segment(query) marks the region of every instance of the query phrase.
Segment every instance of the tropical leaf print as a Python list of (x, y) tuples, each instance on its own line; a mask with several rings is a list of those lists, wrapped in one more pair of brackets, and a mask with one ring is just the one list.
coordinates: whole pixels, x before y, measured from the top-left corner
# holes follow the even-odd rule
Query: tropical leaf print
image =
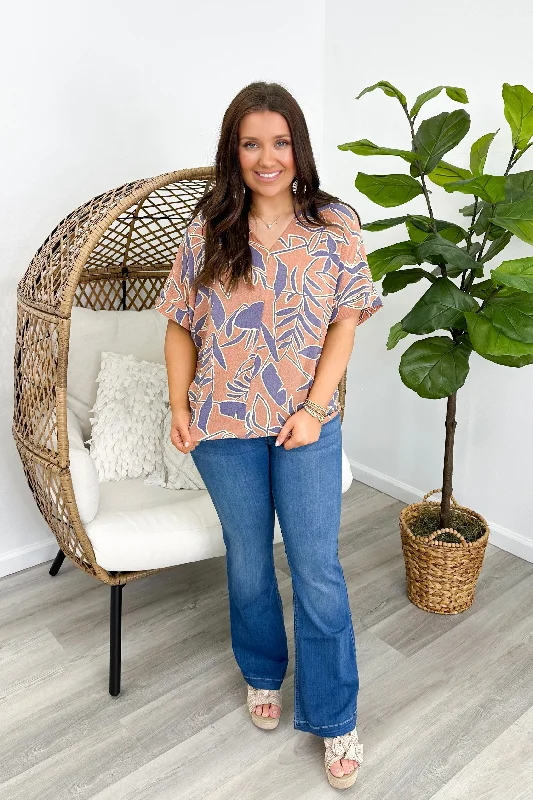
[(227, 397), (235, 400), (240, 399), (246, 400), (248, 396), (249, 388), (252, 381), (258, 373), (261, 367), (262, 362), (260, 356), (254, 353), (249, 356), (237, 369), (233, 378), (226, 381), (226, 391)]
[(284, 405), (287, 398), (287, 391), (283, 384), (274, 364), (268, 363), (262, 371), (262, 376), (265, 388), (272, 399), (279, 405)]
[(253, 399), (251, 410), (246, 414), (246, 422), (249, 428), (249, 431), (254, 433), (254, 435), (270, 435), (271, 410), (268, 402), (259, 392)]

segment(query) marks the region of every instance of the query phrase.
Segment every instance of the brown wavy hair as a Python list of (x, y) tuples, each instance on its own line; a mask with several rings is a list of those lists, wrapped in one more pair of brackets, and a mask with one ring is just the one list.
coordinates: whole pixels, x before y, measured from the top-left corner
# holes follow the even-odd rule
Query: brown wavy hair
[(331, 202), (340, 202), (339, 198), (321, 190), (307, 125), (301, 108), (290, 92), (278, 83), (261, 81), (248, 84), (232, 100), (224, 115), (215, 160), (215, 184), (197, 203), (192, 213), (191, 221), (201, 210), (205, 219), (205, 253), (204, 264), (195, 277), (191, 288), (229, 278), (226, 289), (230, 292), (242, 279), (252, 286), (252, 259), (249, 243), (249, 228), (248, 219), (252, 192), (243, 180), (238, 151), (238, 133), (240, 120), (249, 112), (269, 110), (282, 114), (290, 128), (298, 189), (292, 196), (296, 211), (311, 227), (335, 225), (321, 215), (319, 208)]

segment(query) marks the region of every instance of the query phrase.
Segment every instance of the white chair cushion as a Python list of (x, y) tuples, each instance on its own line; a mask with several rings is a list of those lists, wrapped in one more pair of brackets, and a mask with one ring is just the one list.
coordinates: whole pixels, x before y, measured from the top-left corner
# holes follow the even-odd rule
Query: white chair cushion
[(91, 522), (97, 514), (99, 502), (99, 483), (96, 465), (83, 441), (81, 426), (77, 417), (71, 409), (67, 406), (67, 431), (69, 443), (69, 454), (71, 478), (78, 511), (81, 521), (85, 524)]
[(165, 364), (164, 345), (167, 322), (166, 317), (154, 309), (114, 311), (104, 310), (96, 311), (73, 305), (71, 317), (67, 381), (67, 402), (80, 420), (84, 442), (91, 436), (90, 411), (95, 402), (97, 389), (96, 379), (101, 367), (101, 355), (104, 350), (122, 354), (132, 354), (139, 359), (161, 364)]
[[(84, 444), (80, 422), (72, 409), (67, 405), (67, 432), (69, 451), (70, 470), (73, 490), (80, 518), (83, 523), (90, 522), (95, 516), (98, 510), (99, 492), (99, 485), (96, 467), (88, 449)], [(51, 415), (45, 414), (33, 414), (32, 424), (38, 438), (44, 438), (49, 434), (51, 428), (50, 442), (53, 450), (57, 452), (57, 434), (56, 409), (53, 407)], [(39, 463), (35, 462), (35, 469), (39, 476), (38, 482), (46, 483), (46, 471)], [(49, 488), (51, 496), (56, 506), (62, 507), (64, 500), (58, 498), (52, 481)]]
[(350, 487), (353, 480), (353, 476), (351, 470), (349, 459), (343, 449), (342, 450), (342, 493), (346, 492)]
[(97, 377), (98, 389), (93, 410), (90, 454), (96, 465), (99, 481), (111, 481), (145, 476), (160, 468), (162, 462), (161, 439), (161, 427), (168, 405), (168, 386), (166, 366), (139, 359), (130, 354), (126, 355), (103, 351), (101, 369)]
[[(134, 570), (153, 569), (186, 563), (225, 554), (225, 549), (220, 522), (214, 506), (207, 490), (173, 490), (145, 484), (142, 478), (100, 483), (100, 501), (98, 515), (85, 528), (94, 549), (97, 563), (107, 570)], [(282, 541), (278, 521), (275, 541)]]

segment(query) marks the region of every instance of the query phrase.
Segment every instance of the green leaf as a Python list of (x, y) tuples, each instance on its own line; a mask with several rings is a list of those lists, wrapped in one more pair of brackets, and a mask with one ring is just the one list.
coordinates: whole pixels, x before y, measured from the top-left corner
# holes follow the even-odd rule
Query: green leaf
[(471, 148), (470, 159), (470, 170), (475, 177), (483, 174), (486, 158), (491, 144), (499, 130), (499, 129), (494, 133), (489, 133), (484, 135), (474, 142)]
[(439, 163), (443, 155), (455, 147), (466, 135), (470, 127), (470, 118), (467, 112), (463, 109), (450, 112), (445, 112), (423, 121), (416, 132), (413, 143), (414, 149), (421, 157), (421, 166), (424, 173), (430, 173)]
[(388, 294), (397, 292), (409, 285), (417, 282), (425, 277), (433, 283), (437, 280), (432, 274), (421, 268), (413, 268), (411, 269), (401, 269), (398, 271), (389, 272), (383, 279), (382, 286), (382, 293), (385, 297)]
[(505, 261), (497, 268), (491, 271), (491, 279), (494, 284), (502, 284), (526, 292), (533, 293), (533, 257), (528, 257)]
[(492, 241), (497, 239), (503, 235), (505, 229), (492, 223), (493, 205), (484, 201), (480, 200), (478, 206), (481, 210), (476, 219), (474, 225), (474, 232), (479, 236), (487, 233), (487, 238)]
[[(406, 222), (407, 229), (411, 240), (417, 242), (421, 242), (428, 238), (428, 236), (434, 232), (432, 227), (430, 218), (420, 215), (410, 215)], [(455, 243), (465, 240), (467, 233), (462, 227), (453, 223), (442, 220), (434, 220), (434, 224), (437, 230), (442, 237)]]
[(428, 101), (438, 95), (444, 87), (442, 86), (438, 86), (419, 95), (409, 113), (409, 115), (413, 121), (423, 105)]
[(379, 220), (370, 223), (366, 223), (361, 226), (362, 230), (375, 231), (380, 231), (396, 226), (405, 222), (409, 217), (407, 216), (403, 216), (399, 217)]
[(430, 337), (414, 343), (403, 353), (400, 361), (399, 372), (403, 383), (414, 391), (421, 397), (431, 399), (445, 398), (456, 392), (465, 382), (469, 369), (468, 361), (471, 351), (468, 341), (465, 337), (460, 337), (456, 343), (451, 337)]
[(457, 167), (442, 160), (427, 176), (435, 185), (444, 186), (450, 182), (454, 182), (460, 180), (465, 180), (473, 177), (470, 171), (459, 167)]
[(491, 279), (487, 279), (473, 284), (469, 292), (472, 296), (484, 300), (488, 299), (489, 296), (494, 293), (496, 287)]
[(374, 202), (384, 207), (392, 207), (401, 205), (407, 202), (423, 192), (421, 185), (415, 179), (403, 174), (375, 175), (370, 175), (360, 172), (357, 176), (355, 183), (356, 188), (368, 197)]
[(462, 292), (448, 277), (440, 277), (432, 284), (417, 302), (412, 309), (401, 321), (403, 329), (410, 333), (420, 335), (430, 333), (441, 328), (455, 327), (462, 319), (464, 310), (471, 310), (480, 308), (475, 300), (468, 293)]
[(451, 100), (462, 103), (468, 103), (468, 98), (465, 90), (459, 87), (445, 86), (441, 85), (425, 92), (418, 96), (409, 114), (413, 121), (419, 112), (421, 108), (426, 102), (435, 97), (444, 89), (446, 89), (446, 93)]
[(400, 269), (403, 265), (419, 264), (416, 248), (412, 242), (408, 241), (394, 244), (390, 246), (378, 249), (368, 254), (367, 258), (373, 280), (378, 282), (386, 273)]
[(465, 250), (469, 255), (475, 258), (482, 248), (482, 244), (479, 242), (471, 242), (469, 246), (461, 248)]
[(408, 333), (402, 329), (400, 321), (394, 325), (390, 328), (389, 336), (387, 341), (386, 348), (389, 350), (394, 348), (402, 338), (408, 336)]
[(496, 224), (508, 230), (529, 244), (533, 244), (533, 198), (526, 198), (517, 202), (501, 204), (497, 207), (496, 214), (490, 219)]
[(504, 176), (497, 176), (481, 175), (470, 179), (453, 182), (448, 182), (444, 187), (447, 192), (453, 192), (457, 191), (467, 194), (472, 194), (491, 204), (502, 202), (505, 200), (505, 190), (506, 180)]
[(504, 102), (504, 111), (505, 117), (511, 128), (513, 143), (519, 150), (524, 150), (533, 134), (533, 95), (524, 85), (512, 85), (504, 83), (502, 89), (502, 95)]
[(530, 141), (529, 144), (522, 149), (516, 154), (513, 163), (513, 167), (519, 159), (524, 155), (527, 150), (533, 146), (533, 141)]
[(513, 235), (508, 231), (504, 231), (501, 236), (494, 240), (485, 254), (485, 255), (480, 258), (480, 263), (485, 264), (502, 251), (509, 243)]
[(513, 340), (533, 345), (533, 295), (517, 290), (508, 290), (505, 294), (499, 293), (487, 300), (483, 310), (484, 315), (498, 331)]
[(471, 257), (470, 255), (455, 245), (438, 234), (430, 237), (417, 246), (419, 261), (427, 261), (429, 257), (438, 256), (446, 263), (457, 267), (461, 270), (476, 269), (479, 265)]
[(410, 163), (419, 160), (419, 155), (412, 151), (383, 147), (377, 145), (367, 139), (364, 139), (339, 145), (338, 148), (340, 150), (353, 152), (355, 154), (365, 156), (377, 156), (381, 155), (388, 156), (398, 156)]
[(492, 225), (491, 220), (492, 212), (493, 214), (492, 204), (484, 201), (479, 201), (478, 206), (479, 213), (476, 218), (474, 225), (474, 230), (477, 236), (484, 234), (487, 229), (491, 227), (498, 228), (500, 236), (503, 232), (503, 229), (497, 227)]
[(521, 172), (508, 175), (506, 181), (506, 193), (505, 200), (510, 203), (529, 198), (533, 198), (533, 170)]
[(472, 217), (475, 211), (479, 211), (480, 207), (480, 206), (479, 202), (477, 208), (475, 202), (460, 209), (459, 208), (459, 212), (465, 216), (470, 217)]
[(520, 367), (533, 363), (533, 345), (525, 344), (507, 337), (497, 330), (488, 319), (484, 316), (483, 312), (479, 313), (463, 312), (467, 323), (469, 337), (473, 347), (477, 353), (488, 360), (507, 366)]
[(459, 87), (446, 86), (446, 93), (448, 97), (456, 102), (463, 103), (469, 103), (468, 99), (467, 94), (465, 90)]
[(388, 96), (397, 98), (405, 109), (407, 106), (407, 102), (405, 96), (395, 87), (387, 81), (379, 81), (379, 82), (371, 86), (365, 88), (355, 99), (360, 99), (363, 95), (376, 89), (380, 89)]
[(430, 233), (422, 231), (414, 224), (413, 219), (409, 219), (406, 223), (407, 230), (410, 240), (416, 243), (419, 243), (427, 239)]

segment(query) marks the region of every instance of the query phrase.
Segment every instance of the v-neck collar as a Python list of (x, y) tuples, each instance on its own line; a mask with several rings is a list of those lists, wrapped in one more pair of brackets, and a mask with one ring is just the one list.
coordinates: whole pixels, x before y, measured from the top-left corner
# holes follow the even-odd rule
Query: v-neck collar
[(269, 256), (276, 247), (280, 241), (294, 224), (299, 221), (295, 213), (284, 229), (280, 234), (277, 240), (272, 244), (270, 248), (267, 248), (250, 229), (249, 233), (249, 239), (253, 240), (257, 244), (265, 250)]

